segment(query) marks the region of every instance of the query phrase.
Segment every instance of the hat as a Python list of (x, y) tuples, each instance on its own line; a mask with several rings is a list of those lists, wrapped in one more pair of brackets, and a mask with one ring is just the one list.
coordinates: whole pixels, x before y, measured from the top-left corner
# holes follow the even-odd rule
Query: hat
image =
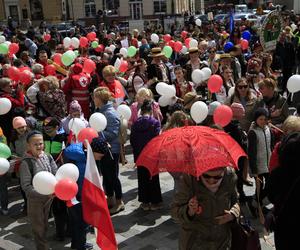
[(198, 47), (190, 47), (188, 50), (187, 54), (199, 52), (199, 51)]
[(260, 116), (264, 116), (268, 118), (269, 117), (269, 113), (267, 109), (263, 108), (259, 108), (255, 111), (254, 116), (254, 121), (256, 121)]
[(221, 103), (217, 101), (213, 101), (215, 102), (211, 102), (208, 107), (208, 115), (213, 116), (214, 112), (217, 107), (221, 105)]
[(69, 109), (69, 113), (72, 114), (70, 113), (80, 112), (81, 114), (82, 110), (81, 106), (77, 100), (73, 100), (70, 104)]
[(101, 137), (96, 137), (95, 139), (94, 137), (90, 145), (92, 149), (92, 151), (97, 153), (106, 154), (109, 150), (108, 144), (105, 139), (104, 139)]
[(52, 117), (48, 117), (44, 120), (43, 125), (45, 127), (55, 127), (60, 125), (60, 123), (56, 118)]
[(185, 94), (183, 100), (184, 98), (184, 108), (186, 109), (190, 109), (194, 102), (201, 100), (202, 97), (200, 95), (196, 95), (198, 94), (194, 92), (189, 92)]
[(220, 54), (219, 58), (221, 59), (219, 60), (225, 59), (229, 59), (227, 58), (231, 59), (233, 57), (228, 53), (222, 53), (224, 54)]
[(231, 108), (233, 113), (233, 118), (238, 120), (245, 116), (245, 110), (242, 104), (234, 102), (234, 103), (231, 104)]
[(150, 53), (149, 57), (155, 57), (164, 56), (165, 55), (162, 51), (160, 47), (156, 47), (151, 49), (151, 53)]
[(75, 63), (72, 68), (72, 70), (74, 73), (75, 74), (80, 74), (82, 72), (83, 66), (79, 63)]
[(17, 129), (22, 127), (27, 126), (27, 124), (24, 118), (20, 116), (18, 116), (14, 118), (12, 122), (14, 130), (15, 129)]

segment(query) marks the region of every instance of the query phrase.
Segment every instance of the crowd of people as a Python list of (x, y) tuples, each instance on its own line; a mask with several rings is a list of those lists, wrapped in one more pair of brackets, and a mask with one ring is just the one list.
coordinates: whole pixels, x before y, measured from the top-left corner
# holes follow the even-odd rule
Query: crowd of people
[[(91, 249), (92, 245), (86, 242), (87, 226), (83, 219), (80, 203), (70, 208), (56, 197), (41, 195), (33, 188), (32, 179), (40, 170), (54, 173), (63, 163), (72, 162), (78, 166), (79, 172), (77, 200), (81, 200), (81, 190), (86, 161), (86, 144), (78, 142), (70, 124), (73, 118), (79, 118), (88, 128), (91, 114), (101, 113), (106, 117), (107, 126), (91, 144), (103, 183), (111, 216), (127, 209), (122, 199), (122, 184), (119, 178), (119, 163), (126, 163), (124, 145), (129, 138), (135, 161), (150, 140), (167, 130), (190, 125), (201, 125), (223, 130), (233, 137), (249, 156), (240, 158), (237, 171), (221, 166), (205, 173), (198, 178), (179, 173), (171, 173), (174, 180), (174, 202), (172, 206), (172, 217), (181, 225), (179, 249), (215, 249), (230, 249), (230, 223), (240, 217), (240, 204), (246, 203), (254, 217), (260, 217), (259, 208), (267, 215), (273, 211), (276, 217), (275, 242), (277, 249), (292, 249), (296, 243), (299, 176), (297, 163), (300, 139), (300, 107), (297, 103), (297, 94), (292, 98), (287, 89), (287, 81), (294, 74), (299, 73), (300, 57), (300, 18), (296, 16), (286, 20), (274, 51), (265, 52), (259, 41), (259, 34), (251, 22), (244, 20), (232, 30), (225, 24), (215, 23), (199, 26), (194, 24), (184, 27), (183, 31), (174, 29), (172, 34), (152, 34), (148, 31), (134, 30), (128, 33), (110, 30), (104, 32), (91, 29), (87, 32), (82, 28), (74, 27), (68, 37), (81, 43), (77, 46), (68, 44), (54, 27), (50, 30), (29, 28), (27, 32), (11, 27), (1, 27), (2, 44), (18, 44), (18, 50), (14, 52), (0, 53), (0, 98), (8, 98), (12, 105), (10, 112), (0, 115), (0, 141), (10, 147), (12, 154), (10, 158), (11, 171), (0, 176), (1, 215), (9, 215), (9, 197), (8, 184), (10, 178), (19, 178), (25, 211), (30, 219), (36, 244), (38, 250), (48, 249), (46, 234), (50, 209), (55, 219), (57, 240), (62, 240), (71, 233), (73, 249)], [(144, 211), (153, 211), (162, 208), (163, 196), (160, 189), (159, 174), (152, 177), (146, 167), (138, 166), (137, 173), (138, 199)], [(214, 94), (209, 90), (206, 79), (198, 81), (193, 80), (193, 71), (209, 68), (211, 74), (221, 76), (222, 86)], [(230, 123), (222, 127), (213, 120), (214, 110), (221, 105), (228, 105), (234, 114)], [(208, 107), (208, 115), (200, 124), (194, 121), (190, 111), (196, 101), (204, 101)], [(161, 82), (174, 86), (176, 94), (166, 105), (161, 98), (156, 86)], [(126, 104), (131, 108), (131, 116), (127, 124), (117, 111), (117, 106)], [(256, 195), (248, 198), (243, 189), (243, 185), (256, 186)], [(247, 47), (241, 45), (242, 34), (246, 31), (250, 34)], [(69, 64), (67, 53), (75, 50), (77, 54)], [(272, 211), (265, 206), (271, 202), (275, 205)], [(190, 46), (190, 40), (197, 40), (196, 46)], [(204, 211), (199, 212), (199, 203)], [(233, 43), (231, 47), (226, 46), (228, 42)], [(135, 53), (130, 53), (133, 46)], [(196, 190), (196, 195), (190, 189)]]

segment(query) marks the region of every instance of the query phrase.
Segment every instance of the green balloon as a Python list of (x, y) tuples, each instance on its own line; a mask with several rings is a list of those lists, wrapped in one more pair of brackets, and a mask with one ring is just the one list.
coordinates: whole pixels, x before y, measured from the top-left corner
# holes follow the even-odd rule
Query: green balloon
[(71, 65), (74, 61), (76, 57), (75, 52), (70, 50), (66, 52), (62, 55), (61, 60), (64, 65), (67, 66)]
[(8, 158), (11, 156), (11, 151), (9, 147), (5, 144), (4, 143), (0, 143), (0, 157), (3, 158), (7, 159)]
[(79, 55), (79, 51), (78, 50), (74, 50), (75, 56), (78, 57)]
[(165, 46), (163, 49), (163, 51), (166, 57), (169, 58), (172, 56), (173, 50), (170, 46)]
[(137, 51), (136, 47), (132, 46), (130, 46), (127, 51), (128, 52), (127, 56), (130, 57), (134, 57), (135, 56)]
[(0, 45), (0, 54), (7, 54), (9, 50), (8, 45), (4, 43), (3, 43), (1, 44)]
[(91, 44), (92, 48), (94, 48), (94, 49), (98, 47), (98, 45), (99, 45), (97, 41), (93, 41)]

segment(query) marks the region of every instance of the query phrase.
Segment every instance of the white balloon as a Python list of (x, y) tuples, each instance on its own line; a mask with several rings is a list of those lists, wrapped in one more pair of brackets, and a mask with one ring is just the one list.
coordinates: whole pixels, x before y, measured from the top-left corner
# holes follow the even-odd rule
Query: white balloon
[(196, 25), (200, 27), (202, 24), (202, 23), (201, 19), (196, 19), (195, 24), (196, 22)]
[(163, 96), (170, 97), (174, 97), (176, 94), (176, 90), (174, 86), (173, 85), (169, 85), (163, 82), (159, 82), (156, 86), (156, 90), (158, 93), (159, 94)]
[(0, 115), (2, 115), (8, 113), (11, 109), (12, 105), (11, 101), (7, 98), (0, 98)]
[(294, 75), (292, 76), (288, 79), (287, 86), (288, 91), (292, 93), (296, 93), (296, 92), (300, 91), (300, 75)]
[(121, 60), (118, 58), (117, 58), (114, 64), (114, 66), (116, 69), (120, 69), (119, 68), (121, 64)]
[(192, 118), (197, 124), (202, 122), (203, 121), (204, 121), (208, 114), (208, 108), (206, 104), (205, 103), (201, 101), (196, 101), (192, 106), (190, 112)]
[(158, 101), (158, 102), (161, 107), (165, 107), (169, 105), (174, 105), (176, 103), (177, 99), (176, 97), (161, 96)]
[(112, 51), (113, 53), (116, 48), (116, 46), (112, 44), (112, 45), (109, 46), (109, 47)]
[(107, 120), (105, 116), (101, 113), (97, 112), (93, 114), (92, 114), (89, 120), (89, 122), (90, 126), (98, 132), (105, 130), (105, 129), (107, 125)]
[(180, 52), (183, 54), (186, 54), (188, 52), (188, 48), (185, 46), (183, 46)]
[(71, 45), (71, 38), (67, 37), (66, 36), (63, 40), (63, 44), (65, 48), (69, 48)]
[(78, 38), (77, 37), (73, 37), (71, 40), (71, 45), (75, 48), (79, 48), (80, 42)]
[(0, 38), (0, 44), (5, 42), (6, 40), (5, 36), (1, 35)]
[(142, 45), (141, 41), (138, 41), (138, 47), (141, 47)]
[(192, 39), (189, 44), (190, 49), (191, 48), (198, 47), (198, 41), (194, 39)]
[(11, 42), (10, 41), (6, 41), (3, 43), (7, 44), (8, 48), (10, 46)]
[(74, 118), (70, 120), (68, 125), (69, 129), (70, 130), (77, 136), (79, 134), (80, 130), (81, 130), (86, 127), (84, 122), (79, 118)]
[(126, 48), (122, 48), (120, 49), (120, 53), (121, 55), (122, 53), (123, 57), (127, 57), (128, 53), (128, 52)]
[(175, 97), (176, 95), (176, 89), (174, 85), (167, 85), (167, 90), (165, 94), (164, 92), (164, 96), (168, 97), (172, 98), (170, 97)]
[(121, 117), (122, 116), (125, 120), (129, 120), (131, 116), (131, 111), (130, 107), (124, 104), (122, 104), (117, 107), (117, 111)]
[(196, 84), (197, 84), (201, 83), (204, 79), (203, 80), (204, 76), (204, 73), (199, 69), (195, 69), (192, 73), (192, 81)]
[(68, 178), (75, 182), (78, 180), (79, 176), (79, 172), (78, 167), (74, 164), (70, 163), (66, 163), (59, 167), (57, 171), (55, 176), (57, 180), (58, 181), (63, 179)]
[(297, 29), (297, 25), (293, 23), (292, 22), (291, 27), (293, 32)]
[(49, 195), (53, 194), (55, 190), (55, 186), (57, 182), (57, 181), (55, 177), (52, 173), (45, 171), (40, 171), (42, 172), (38, 172), (33, 178), (33, 179), (32, 183), (35, 190), (36, 191), (41, 194), (44, 195)]
[(203, 74), (203, 81), (205, 81), (209, 79), (212, 73), (211, 69), (209, 67), (205, 67), (201, 70)]
[(156, 44), (159, 42), (159, 36), (157, 34), (153, 33), (152, 35), (151, 33), (151, 41)]
[(228, 92), (228, 95), (229, 97), (233, 95), (235, 91), (235, 87), (231, 87)]
[(2, 175), (6, 173), (6, 171), (7, 173), (10, 167), (10, 164), (8, 160), (4, 158), (0, 158), (0, 175)]

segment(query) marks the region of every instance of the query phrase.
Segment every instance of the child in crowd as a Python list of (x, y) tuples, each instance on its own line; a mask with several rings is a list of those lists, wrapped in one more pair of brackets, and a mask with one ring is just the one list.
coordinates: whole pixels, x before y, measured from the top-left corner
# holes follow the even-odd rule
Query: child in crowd
[(46, 237), (47, 230), (48, 224), (48, 219), (49, 213), (53, 198), (53, 195), (43, 195), (38, 193), (34, 188), (32, 184), (32, 181), (34, 177), (38, 172), (45, 171), (49, 172), (55, 175), (57, 170), (57, 166), (51, 155), (46, 154), (44, 151), (44, 145), (43, 136), (41, 132), (37, 131), (31, 131), (27, 136), (26, 140), (27, 144), (27, 151), (24, 157), (23, 157), (20, 169), (21, 187), (25, 192), (27, 199), (27, 212), (32, 228), (36, 246), (37, 250), (44, 250), (49, 249)]

